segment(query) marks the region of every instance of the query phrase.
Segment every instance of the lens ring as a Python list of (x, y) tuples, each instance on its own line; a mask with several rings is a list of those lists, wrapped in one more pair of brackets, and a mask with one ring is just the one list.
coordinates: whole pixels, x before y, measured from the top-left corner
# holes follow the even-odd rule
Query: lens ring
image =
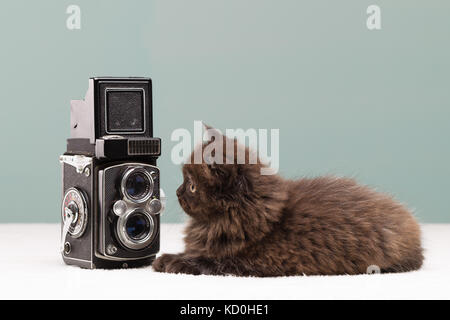
[(123, 195), (129, 200), (135, 203), (142, 203), (147, 201), (151, 196), (153, 194), (154, 182), (149, 172), (141, 167), (134, 167), (134, 168), (127, 170), (123, 176), (121, 184), (121, 190)]
[(152, 241), (155, 234), (155, 225), (154, 218), (147, 212), (141, 209), (137, 209), (119, 217), (117, 224), (117, 234), (119, 239), (124, 246), (130, 249), (137, 250), (147, 247)]

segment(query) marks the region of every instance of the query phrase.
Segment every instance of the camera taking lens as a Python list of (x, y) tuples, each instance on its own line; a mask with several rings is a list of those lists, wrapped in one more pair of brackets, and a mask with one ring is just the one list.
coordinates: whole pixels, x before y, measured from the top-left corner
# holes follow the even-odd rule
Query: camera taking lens
[(123, 245), (129, 249), (138, 250), (147, 247), (152, 240), (155, 234), (155, 227), (154, 218), (148, 213), (140, 209), (136, 209), (136, 210), (129, 212), (126, 214), (119, 217), (117, 224), (117, 235)]
[(133, 240), (138, 241), (144, 239), (150, 232), (150, 223), (148, 219), (144, 214), (140, 213), (137, 213), (128, 218), (128, 219), (125, 226), (126, 228), (127, 235)]

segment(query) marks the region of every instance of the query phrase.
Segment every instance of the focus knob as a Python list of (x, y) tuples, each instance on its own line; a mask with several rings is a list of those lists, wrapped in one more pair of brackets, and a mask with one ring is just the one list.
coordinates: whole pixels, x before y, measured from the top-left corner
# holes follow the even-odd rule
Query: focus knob
[(152, 199), (148, 204), (148, 209), (151, 214), (158, 214), (160, 213), (162, 208), (162, 204), (160, 200), (156, 199)]
[(88, 217), (88, 211), (87, 202), (83, 192), (76, 188), (69, 188), (66, 192), (63, 199), (62, 206), (62, 219), (64, 224), (68, 218), (71, 222), (69, 226), (68, 232), (72, 237), (77, 238), (83, 235), (86, 228)]
[(117, 216), (121, 216), (123, 214), (127, 211), (127, 206), (126, 202), (122, 200), (119, 200), (115, 202), (113, 206), (113, 211)]

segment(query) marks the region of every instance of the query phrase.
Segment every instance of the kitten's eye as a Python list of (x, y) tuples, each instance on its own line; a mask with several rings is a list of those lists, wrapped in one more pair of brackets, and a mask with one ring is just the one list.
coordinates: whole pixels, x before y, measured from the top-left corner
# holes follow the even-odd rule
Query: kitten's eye
[(195, 184), (191, 181), (190, 180), (189, 187), (190, 190), (193, 194), (196, 190)]

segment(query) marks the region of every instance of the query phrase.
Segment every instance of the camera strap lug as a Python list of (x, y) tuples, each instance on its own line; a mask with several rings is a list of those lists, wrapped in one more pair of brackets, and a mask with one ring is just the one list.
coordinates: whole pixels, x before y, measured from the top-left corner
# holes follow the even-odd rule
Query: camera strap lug
[(61, 163), (65, 163), (70, 165), (76, 168), (77, 173), (83, 173), (86, 168), (87, 167), (92, 164), (92, 158), (81, 155), (75, 155), (71, 156), (67, 155), (61, 155), (59, 159)]

